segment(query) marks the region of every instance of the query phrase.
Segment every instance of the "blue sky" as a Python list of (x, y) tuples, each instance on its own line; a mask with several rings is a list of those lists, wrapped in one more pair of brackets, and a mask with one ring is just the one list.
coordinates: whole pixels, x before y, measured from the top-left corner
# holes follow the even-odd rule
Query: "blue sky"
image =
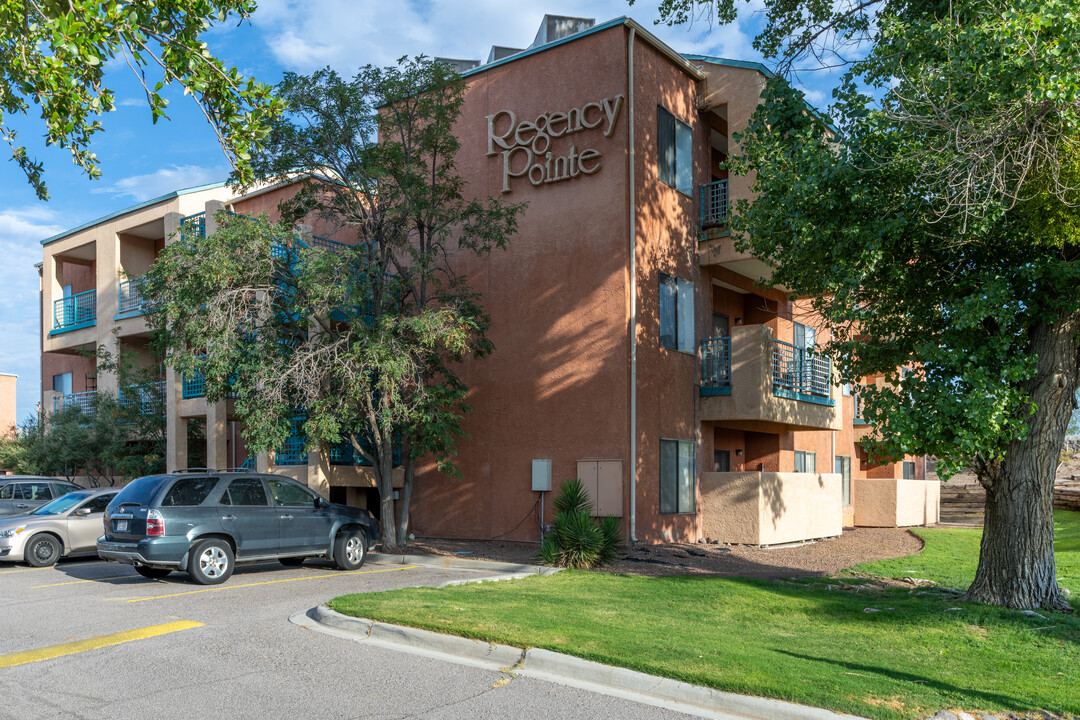
[[(106, 84), (116, 91), (118, 109), (103, 118), (105, 129), (93, 143), (104, 176), (93, 182), (77, 171), (66, 152), (42, 146), (43, 127), (32, 108), (28, 119), (13, 122), (31, 155), (44, 162), (51, 200), (39, 202), (17, 166), (10, 162), (0, 164), (0, 253), (7, 268), (0, 284), (0, 371), (19, 375), (16, 410), (20, 421), (33, 412), (40, 395), (38, 276), (33, 264), (42, 261), (41, 240), (64, 230), (173, 190), (223, 180), (229, 173), (228, 163), (196, 105), (176, 88), (168, 95), (170, 120), (153, 124), (139, 85), (123, 62), (107, 67)], [(760, 0), (749, 2), (735, 25), (717, 28), (704, 21), (675, 28), (655, 24), (657, 0), (639, 0), (632, 8), (623, 0), (550, 0), (535, 4), (496, 2), (492, 0), (413, 0), (394, 2), (363, 0), (262, 0), (250, 23), (215, 27), (204, 37), (213, 53), (265, 83), (276, 84), (286, 70), (305, 74), (328, 65), (346, 74), (365, 64), (387, 65), (405, 54), (484, 59), (492, 45), (528, 47), (545, 13), (595, 18), (599, 22), (626, 15), (634, 18), (678, 51), (745, 60), (762, 60), (750, 44), (760, 21)], [(809, 75), (808, 99), (821, 108), (827, 105), (831, 73)]]

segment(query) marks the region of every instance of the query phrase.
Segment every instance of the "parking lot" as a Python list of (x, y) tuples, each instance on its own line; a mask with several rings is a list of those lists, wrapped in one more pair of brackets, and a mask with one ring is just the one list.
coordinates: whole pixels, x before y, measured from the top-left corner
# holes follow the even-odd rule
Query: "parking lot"
[(56, 567), (38, 569), (0, 562), (0, 602), (4, 631), (0, 635), (0, 718), (96, 718), (115, 720), (130, 718), (414, 718), (524, 717), (656, 718), (685, 716), (528, 678), (507, 679), (504, 674), (360, 644), (298, 627), (288, 622), (289, 616), (343, 593), (393, 589), (482, 576), (476, 572), (372, 563), (355, 572), (341, 572), (324, 561), (310, 560), (300, 567), (287, 567), (272, 561), (240, 567), (224, 585), (196, 586), (183, 572), (161, 580), (144, 579), (127, 566), (89, 559), (61, 561)]

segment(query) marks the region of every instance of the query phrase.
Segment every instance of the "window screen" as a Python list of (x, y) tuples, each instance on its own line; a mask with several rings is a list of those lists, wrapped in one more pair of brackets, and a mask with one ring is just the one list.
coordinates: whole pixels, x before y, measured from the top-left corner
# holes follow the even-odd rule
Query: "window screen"
[(795, 472), (807, 472), (811, 473), (816, 472), (816, 453), (804, 451), (795, 451)]
[(692, 132), (689, 125), (679, 120), (662, 107), (658, 107), (658, 176), (660, 181), (688, 195), (692, 195), (693, 175), (693, 166), (692, 159), (693, 151)]
[(660, 343), (662, 347), (694, 353), (695, 328), (694, 323), (694, 286), (691, 282), (660, 273), (659, 280)]
[(161, 503), (162, 506), (196, 506), (204, 502), (219, 480), (217, 477), (192, 477), (188, 478), (182, 478), (176, 481), (165, 496)]
[(915, 479), (915, 463), (912, 461), (903, 461), (903, 479)]
[(834, 461), (834, 472), (840, 474), (842, 479), (842, 503), (845, 507), (851, 505), (851, 458), (848, 456), (835, 456)]

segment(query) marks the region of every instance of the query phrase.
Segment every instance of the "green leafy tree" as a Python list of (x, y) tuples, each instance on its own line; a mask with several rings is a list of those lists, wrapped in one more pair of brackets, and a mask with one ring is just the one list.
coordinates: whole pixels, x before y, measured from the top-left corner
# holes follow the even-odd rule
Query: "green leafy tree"
[[(807, 112), (802, 95), (781, 81), (770, 83), (731, 169), (756, 173), (755, 202), (740, 201), (732, 224), (742, 246), (776, 266), (772, 282), (812, 298), (833, 332), (830, 347), (846, 379), (885, 374), (889, 384), (863, 391), (867, 415), (878, 433), (868, 448), (881, 459), (922, 452), (943, 458), (943, 474), (969, 464), (987, 491), (985, 526), (978, 569), (967, 599), (1015, 607), (1071, 608), (1056, 585), (1051, 486), (1080, 374), (1080, 273), (1077, 206), (1080, 175), (1080, 37), (1073, 2), (1007, 2), (976, 0), (946, 3), (884, 2), (827, 4), (768, 1), (769, 27), (757, 41), (784, 69), (801, 56), (841, 58), (845, 44), (863, 43), (835, 95), (836, 134)], [(685, 0), (672, 8), (735, 7)]]
[(20, 166), (40, 199), (48, 199), (42, 164), (31, 158), (10, 122), (10, 116), (27, 115), (31, 105), (37, 105), (45, 124), (45, 143), (69, 149), (74, 163), (93, 179), (101, 175), (91, 144), (93, 136), (102, 130), (98, 117), (114, 109), (114, 92), (103, 84), (105, 66), (112, 61), (128, 64), (143, 86), (154, 122), (166, 116), (167, 100), (160, 94), (167, 85), (178, 82), (194, 99), (217, 134), (225, 153), (243, 179), (252, 178), (248, 156), (266, 134), (268, 121), (282, 110), (269, 87), (257, 83), (211, 55), (201, 37), (213, 24), (226, 22), (231, 16), (247, 18), (256, 6), (252, 0), (8, 0), (0, 6), (0, 131), (10, 147), (12, 159)]
[[(433, 456), (442, 470), (452, 472), (455, 445), (464, 435), (460, 424), (467, 390), (453, 369), (462, 359), (489, 354), (488, 320), (475, 293), (446, 259), (458, 253), (481, 255), (503, 247), (514, 232), (521, 206), (466, 199), (454, 163), (459, 144), (452, 131), (463, 101), (463, 82), (448, 66), (418, 58), (383, 69), (367, 66), (349, 81), (326, 69), (309, 77), (287, 74), (278, 90), (291, 110), (275, 124), (254, 165), (260, 178), (298, 183), (299, 193), (281, 205), (282, 225), (223, 215), (217, 234), (168, 246), (147, 277), (149, 292), (158, 302), (152, 321), (175, 367), (205, 372), (210, 401), (234, 391), (249, 448), (275, 451), (299, 423), (308, 446), (326, 451), (343, 443), (374, 468), (381, 505), (382, 544), (386, 550), (406, 544), (416, 464), (420, 457)], [(313, 218), (339, 230), (336, 237), (356, 238), (353, 245), (296, 242), (293, 223)], [(393, 482), (395, 456), (400, 456), (405, 476), (396, 517)]]

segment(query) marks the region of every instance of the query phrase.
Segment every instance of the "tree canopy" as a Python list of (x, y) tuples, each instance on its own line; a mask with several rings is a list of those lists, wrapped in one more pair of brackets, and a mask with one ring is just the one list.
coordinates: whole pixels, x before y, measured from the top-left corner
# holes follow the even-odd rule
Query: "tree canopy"
[(234, 17), (247, 18), (255, 8), (254, 0), (6, 0), (0, 7), (0, 131), (10, 147), (12, 160), (19, 165), (40, 199), (48, 199), (43, 164), (31, 157), (12, 125), (11, 116), (27, 115), (32, 105), (37, 105), (45, 125), (45, 143), (69, 149), (74, 163), (93, 179), (102, 174), (91, 146), (94, 135), (103, 130), (99, 117), (115, 108), (113, 91), (104, 84), (107, 65), (127, 64), (142, 84), (154, 122), (166, 117), (167, 99), (161, 95), (165, 87), (177, 82), (196, 100), (240, 177), (251, 180), (250, 154), (265, 136), (270, 119), (282, 110), (271, 88), (246, 77), (211, 54), (201, 38), (210, 27)]

